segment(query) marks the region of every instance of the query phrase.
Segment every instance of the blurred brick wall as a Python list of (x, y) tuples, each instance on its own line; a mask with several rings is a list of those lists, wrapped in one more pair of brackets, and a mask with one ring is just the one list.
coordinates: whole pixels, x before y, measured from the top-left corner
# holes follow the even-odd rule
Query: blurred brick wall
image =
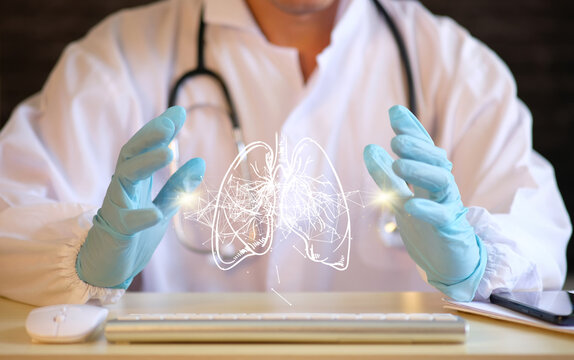
[[(534, 147), (554, 164), (560, 188), (570, 212), (574, 214), (574, 152), (568, 139), (574, 139), (574, 0), (420, 0), (424, 5), (437, 14), (450, 16), (497, 52), (508, 65), (516, 77), (519, 95), (530, 108), (534, 117)], [(86, 31), (108, 14), (120, 8), (148, 3), (152, 0), (0, 0), (0, 126), (6, 121), (14, 106), (28, 96), (40, 90), (48, 74), (66, 44), (84, 35)], [(569, 252), (570, 263), (574, 264), (574, 243), (570, 245)], [(574, 266), (569, 270), (574, 273)]]
[(81, 37), (92, 27), (109, 14), (124, 7), (153, 2), (149, 0), (82, 0), (78, 1), (70, 0), (0, 0), (0, 127), (7, 119), (15, 105), (41, 89), (50, 71), (55, 64), (65, 46), (72, 41)]

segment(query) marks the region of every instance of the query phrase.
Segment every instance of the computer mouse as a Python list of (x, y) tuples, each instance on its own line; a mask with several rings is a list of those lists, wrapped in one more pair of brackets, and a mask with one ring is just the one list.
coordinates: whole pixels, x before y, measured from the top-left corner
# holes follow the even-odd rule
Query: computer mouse
[(72, 343), (86, 341), (90, 339), (102, 330), (109, 311), (105, 308), (84, 304), (63, 304), (59, 305), (40, 307), (32, 310), (27, 317), (25, 326), (26, 330), (33, 341), (47, 343)]

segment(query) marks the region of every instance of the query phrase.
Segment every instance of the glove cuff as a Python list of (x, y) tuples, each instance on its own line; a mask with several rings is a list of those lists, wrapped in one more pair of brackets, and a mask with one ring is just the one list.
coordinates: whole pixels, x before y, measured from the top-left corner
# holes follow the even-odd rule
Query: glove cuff
[[(109, 261), (108, 257), (101, 257), (94, 259), (89, 255), (98, 252), (90, 248), (96, 243), (106, 243), (105, 239), (112, 237), (117, 240), (116, 243), (107, 243), (110, 251), (119, 251), (117, 248), (112, 250), (111, 246), (132, 241), (134, 237), (120, 234), (113, 230), (98, 213), (93, 219), (93, 226), (88, 232), (86, 239), (79, 250), (76, 259), (75, 266), (76, 272), (79, 278), (86, 283), (97, 287), (115, 289), (126, 289), (131, 283), (136, 274), (132, 272), (128, 273), (124, 267)], [(116, 282), (118, 278), (127, 278), (118, 285)]]
[(437, 281), (429, 280), (429, 284), (430, 284), (451, 298), (457, 301), (472, 301), (474, 297), (485, 271), (487, 262), (487, 252), (480, 238), (476, 234), (475, 236), (477, 245), (479, 249), (479, 261), (473, 272), (468, 277), (461, 281), (454, 284), (448, 285)]
[(135, 275), (130, 277), (120, 284), (113, 286), (109, 287), (112, 289), (121, 289), (126, 290), (131, 284), (135, 276)]

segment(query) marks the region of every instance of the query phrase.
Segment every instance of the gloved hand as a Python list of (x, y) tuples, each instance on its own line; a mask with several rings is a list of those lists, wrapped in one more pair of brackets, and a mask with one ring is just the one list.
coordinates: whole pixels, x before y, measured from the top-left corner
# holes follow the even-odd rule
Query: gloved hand
[[(396, 135), (391, 142), (391, 148), (399, 158), (395, 162), (385, 150), (376, 145), (368, 145), (364, 150), (364, 160), (369, 173), (383, 192), (390, 194), (390, 206), (396, 217), (398, 228), (406, 248), (411, 257), (426, 273), (429, 283), (453, 299), (461, 301), (468, 301), (472, 300), (485, 269), (487, 258), (486, 251), (480, 240), (466, 219), (466, 210), (461, 201), (459, 191), (451, 171), (452, 165), (447, 158), (444, 150), (435, 146), (431, 138), (422, 125), (410, 111), (401, 106), (394, 106), (389, 111), (391, 125)], [(407, 183), (413, 185), (414, 195), (410, 190)]]
[(134, 278), (146, 265), (164, 235), (170, 220), (179, 208), (178, 198), (181, 193), (192, 192), (202, 180), (205, 169), (205, 162), (199, 158), (191, 159), (172, 175), (152, 202), (151, 197), (152, 173), (171, 162), (173, 155), (168, 146), (185, 122), (186, 114), (182, 107), (175, 106), (170, 108), (161, 115), (147, 123), (122, 147), (116, 167), (102, 205), (93, 220), (93, 225), (77, 256), (76, 269), (80, 279), (94, 286), (126, 289)]

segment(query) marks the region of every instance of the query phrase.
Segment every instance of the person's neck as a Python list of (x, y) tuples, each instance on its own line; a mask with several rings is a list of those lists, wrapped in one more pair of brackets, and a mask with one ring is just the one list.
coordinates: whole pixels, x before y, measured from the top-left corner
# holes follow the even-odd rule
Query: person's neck
[(291, 47), (298, 48), (300, 64), (305, 83), (316, 67), (316, 56), (325, 48), (329, 45), (331, 32), (334, 24), (339, 2), (338, 0), (333, 2), (329, 7), (315, 12), (303, 14), (293, 14), (282, 11), (269, 1), (259, 0), (245, 0), (259, 26), (269, 42), (279, 46)]

